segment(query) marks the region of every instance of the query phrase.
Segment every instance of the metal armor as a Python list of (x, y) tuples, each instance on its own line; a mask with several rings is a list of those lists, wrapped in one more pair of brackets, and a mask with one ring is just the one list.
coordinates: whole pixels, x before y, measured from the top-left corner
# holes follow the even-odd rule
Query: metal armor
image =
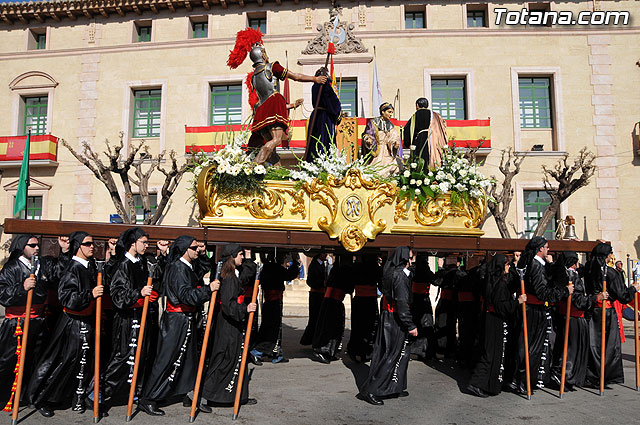
[(259, 101), (255, 106), (259, 106), (267, 100), (270, 96), (279, 91), (279, 79), (273, 75), (272, 68), (272, 63), (267, 63), (266, 65), (258, 64), (255, 68), (252, 78), (252, 83), (253, 87), (256, 91)]

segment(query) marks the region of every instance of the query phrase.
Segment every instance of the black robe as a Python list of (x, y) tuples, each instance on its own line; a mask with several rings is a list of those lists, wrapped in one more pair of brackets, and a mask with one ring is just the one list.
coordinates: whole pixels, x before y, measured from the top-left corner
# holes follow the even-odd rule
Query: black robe
[(94, 261), (90, 260), (87, 267), (73, 259), (61, 278), (58, 290), (58, 297), (64, 309), (50, 340), (48, 346), (38, 364), (28, 388), (30, 402), (37, 407), (44, 406), (52, 407), (73, 405), (82, 406), (86, 391), (93, 376), (94, 349), (95, 301), (91, 293), (97, 282), (97, 272)]
[(285, 281), (290, 281), (296, 278), (299, 274), (299, 263), (295, 261), (287, 268), (274, 262), (270, 262), (265, 264), (260, 275), (260, 285), (263, 291), (264, 301), (262, 305), (262, 319), (254, 348), (263, 355), (272, 357), (275, 359), (282, 356), (282, 326), (283, 304), (283, 293), (285, 289)]
[(343, 261), (341, 264), (334, 264), (330, 272), (327, 284), (327, 288), (320, 309), (312, 343), (313, 351), (323, 355), (330, 360), (336, 360), (342, 346), (342, 339), (344, 334), (345, 322), (345, 309), (343, 301), (345, 295), (353, 293), (353, 265)]
[[(167, 399), (173, 396), (184, 395), (194, 389), (199, 355), (197, 348), (198, 335), (196, 311), (203, 304), (211, 298), (211, 292), (208, 286), (198, 288), (198, 279), (194, 270), (179, 259), (167, 265), (164, 278), (164, 292), (167, 298), (167, 311), (164, 312), (160, 321), (160, 331), (156, 351), (156, 359), (149, 376), (144, 385), (141, 399), (147, 402)], [(171, 306), (183, 310), (170, 312)]]
[[(244, 297), (251, 297), (252, 294), (245, 294), (241, 279), (234, 274), (225, 277), (221, 283), (218, 298), (221, 308), (217, 316), (211, 353), (202, 391), (202, 397), (212, 403), (229, 406), (234, 403), (238, 381), (248, 317), (247, 306), (244, 302)], [(249, 396), (248, 383), (248, 367), (245, 367), (241, 397), (241, 403), (246, 402)]]
[[(546, 267), (534, 258), (528, 266), (525, 275), (525, 288), (528, 298), (526, 307), (528, 336), (530, 372), (532, 391), (535, 387), (542, 388), (548, 383), (550, 378), (549, 373), (551, 365), (554, 338), (551, 308), (541, 304), (533, 303), (534, 297), (543, 302), (554, 303), (567, 298), (569, 294), (567, 287), (557, 287), (549, 282)], [(526, 373), (524, 343), (524, 333), (521, 328), (518, 361), (518, 383), (526, 389)]]
[(406, 390), (407, 386), (407, 373), (410, 351), (408, 336), (408, 331), (416, 328), (409, 307), (412, 301), (411, 286), (411, 276), (406, 274), (403, 266), (397, 266), (393, 273), (392, 287), (392, 305), (393, 313), (383, 307), (375, 343), (368, 378), (360, 389), (360, 393), (369, 393), (379, 397), (392, 396)]
[[(311, 134), (308, 147), (305, 154), (305, 161), (312, 162), (322, 153), (328, 153), (331, 145), (336, 145), (336, 126), (341, 110), (341, 104), (339, 99), (331, 86), (331, 81), (327, 80), (323, 86), (315, 82), (312, 87), (312, 103), (314, 107), (317, 103), (318, 95), (322, 86), (322, 92), (318, 109), (313, 112), (309, 119), (309, 126), (313, 121), (314, 126), (308, 130)], [(317, 112), (317, 116), (314, 123), (314, 117)]]
[[(15, 369), (19, 359), (16, 353), (18, 338), (23, 342), (23, 336), (16, 336), (15, 332), (20, 319), (20, 329), (23, 331), (25, 322), (24, 314), (28, 293), (24, 288), (24, 281), (31, 275), (31, 270), (17, 258), (8, 261), (0, 271), (0, 305), (6, 308), (5, 317), (0, 326), (0, 411), (11, 398), (13, 384), (16, 378)], [(46, 333), (45, 329), (44, 304), (47, 297), (47, 287), (43, 281), (37, 279), (35, 288), (33, 290), (32, 309), (40, 313), (37, 318), (32, 314), (29, 323), (29, 331), (23, 376), (23, 388), (28, 383), (33, 371), (34, 366), (41, 355)], [(21, 318), (7, 318), (12, 313)]]
[[(584, 281), (576, 275), (573, 281), (574, 289), (571, 302), (572, 306), (572, 311), (569, 322), (569, 334), (567, 354), (565, 382), (570, 386), (583, 386), (585, 382), (589, 355), (589, 321), (584, 315), (592, 309), (596, 301), (597, 294), (590, 295), (586, 294)], [(566, 310), (566, 301), (557, 305), (557, 313), (560, 320), (556, 327), (557, 338), (554, 349), (553, 364), (551, 372), (557, 382), (561, 381), (564, 341)], [(562, 280), (561, 284), (566, 285), (566, 281)], [(583, 317), (577, 317), (582, 313)]]
[(483, 304), (480, 355), (470, 380), (470, 384), (490, 394), (498, 394), (501, 390), (504, 379), (506, 348), (508, 332), (508, 322), (515, 314), (519, 305), (510, 292), (508, 287), (506, 278), (496, 281), (491, 293), (490, 300), (485, 300)]
[[(411, 153), (424, 159), (426, 165), (425, 170), (429, 163), (430, 155), (428, 143), (428, 138), (431, 116), (431, 111), (428, 109), (418, 109), (405, 125), (403, 129), (403, 144), (404, 148), (410, 148), (411, 145), (415, 145), (416, 149)], [(414, 131), (412, 135), (411, 131), (411, 126), (415, 120)]]
[(379, 321), (378, 299), (377, 294), (377, 288), (382, 276), (382, 269), (377, 263), (377, 257), (370, 260), (366, 259), (362, 262), (354, 265), (355, 294), (351, 302), (351, 330), (350, 337), (347, 347), (347, 352), (351, 358), (362, 362), (370, 360), (372, 355), (376, 332)]
[(462, 366), (468, 369), (472, 369), (476, 362), (478, 336), (482, 321), (480, 316), (481, 310), (480, 295), (482, 291), (477, 288), (483, 288), (484, 278), (482, 274), (483, 267), (479, 266), (469, 270), (461, 270), (459, 273), (459, 279), (457, 285), (457, 310), (456, 314), (458, 321), (458, 345), (456, 357)]
[(465, 276), (465, 272), (457, 268), (450, 268), (438, 273), (441, 278), (437, 279), (434, 283), (434, 285), (440, 286), (440, 293), (435, 312), (435, 333), (437, 340), (437, 344), (436, 351), (446, 357), (454, 357), (457, 349), (457, 336), (456, 332), (457, 320), (457, 294), (456, 287), (459, 280)]
[[(605, 384), (619, 384), (624, 382), (624, 374), (622, 358), (622, 351), (618, 318), (615, 309), (611, 307), (606, 309), (605, 342)], [(587, 375), (586, 379), (589, 384), (598, 387), (600, 383), (602, 322), (602, 309), (597, 303), (593, 309), (589, 323), (589, 333), (590, 343)], [(634, 298), (635, 290), (633, 286), (626, 287), (621, 275), (613, 268), (607, 266), (606, 278), (607, 284), (607, 290), (611, 304), (615, 301), (619, 301), (623, 305), (630, 303)], [(602, 276), (588, 276), (585, 284), (590, 294), (594, 295), (602, 292)]]
[(309, 265), (306, 283), (310, 287), (309, 296), (309, 317), (308, 322), (300, 341), (300, 345), (311, 345), (313, 341), (313, 337), (326, 287), (325, 284), (326, 279), (325, 266), (324, 262), (320, 261), (315, 256)]
[(44, 256), (40, 258), (40, 278), (46, 283), (48, 290), (48, 294), (46, 302), (45, 311), (46, 325), (48, 330), (52, 331), (55, 327), (59, 318), (62, 313), (62, 307), (58, 299), (58, 286), (63, 273), (71, 260), (71, 256), (68, 252), (63, 254), (61, 251), (58, 257), (50, 256)]
[[(133, 375), (133, 370), (137, 345), (139, 338), (144, 299), (140, 291), (146, 284), (148, 274), (146, 262), (144, 258), (134, 263), (128, 257), (123, 257), (115, 269), (110, 282), (110, 290), (115, 312), (113, 328), (113, 350), (102, 369), (101, 390), (103, 399), (112, 399), (112, 403), (127, 399)], [(155, 348), (153, 334), (157, 334), (157, 321), (149, 320), (151, 314), (148, 312), (141, 354), (141, 360), (137, 378), (137, 394), (144, 383), (144, 376), (148, 375), (155, 358), (154, 354)]]

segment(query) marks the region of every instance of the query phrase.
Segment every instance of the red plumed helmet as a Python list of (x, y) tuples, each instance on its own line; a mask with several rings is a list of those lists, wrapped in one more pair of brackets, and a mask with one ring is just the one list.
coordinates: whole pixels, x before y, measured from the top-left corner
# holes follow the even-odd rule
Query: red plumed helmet
[(257, 104), (259, 100), (257, 94), (252, 85), (252, 81), (253, 71), (250, 71), (247, 75), (245, 79), (245, 84), (248, 90), (249, 94), (248, 102), (252, 110), (254, 108), (255, 104)]
[(230, 51), (230, 54), (226, 64), (232, 69), (235, 69), (243, 63), (248, 53), (256, 43), (261, 43), (263, 35), (260, 31), (249, 27), (238, 32), (236, 37), (236, 41), (234, 49)]

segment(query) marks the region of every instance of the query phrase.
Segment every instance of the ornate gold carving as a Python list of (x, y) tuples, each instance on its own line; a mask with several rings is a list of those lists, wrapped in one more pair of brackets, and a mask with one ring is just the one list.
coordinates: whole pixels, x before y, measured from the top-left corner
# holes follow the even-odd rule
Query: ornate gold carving
[(282, 217), (284, 208), (285, 202), (281, 194), (274, 190), (267, 188), (263, 191), (263, 195), (259, 197), (255, 197), (246, 203), (245, 207), (254, 218), (273, 219)]
[[(318, 226), (323, 230), (327, 231), (328, 227), (335, 221), (337, 214), (338, 206), (338, 199), (332, 189), (327, 185), (316, 179), (315, 179), (310, 183), (306, 183), (302, 186), (306, 192), (310, 194), (311, 200), (317, 200), (329, 210), (330, 219), (325, 216), (321, 216), (318, 220)], [(329, 176), (330, 180), (333, 176)]]
[[(468, 203), (463, 198), (460, 205), (452, 205), (449, 194), (440, 196), (435, 199), (429, 199), (426, 203), (420, 204), (414, 203), (413, 210), (416, 222), (424, 226), (434, 226), (442, 224), (447, 217), (463, 217), (467, 219), (463, 221), (466, 228), (474, 228), (478, 226), (484, 218), (486, 210), (486, 198), (471, 199)], [(398, 209), (397, 205), (396, 214)]]
[(339, 239), (344, 248), (351, 252), (355, 252), (360, 250), (365, 244), (367, 240), (367, 238), (364, 234), (359, 228), (354, 225), (350, 225), (345, 227), (340, 234)]
[(306, 194), (302, 191), (298, 191), (291, 189), (283, 189), (283, 191), (291, 196), (293, 200), (293, 204), (289, 211), (293, 215), (300, 214), (304, 220), (307, 215), (304, 196)]
[(363, 212), (363, 203), (359, 196), (355, 194), (350, 194), (347, 198), (343, 199), (341, 211), (343, 215), (348, 221), (355, 222), (359, 220), (362, 216)]
[(402, 219), (403, 220), (408, 218), (408, 205), (409, 199), (404, 197), (401, 201), (399, 198), (396, 202), (396, 205), (394, 211), (394, 222), (397, 223)]

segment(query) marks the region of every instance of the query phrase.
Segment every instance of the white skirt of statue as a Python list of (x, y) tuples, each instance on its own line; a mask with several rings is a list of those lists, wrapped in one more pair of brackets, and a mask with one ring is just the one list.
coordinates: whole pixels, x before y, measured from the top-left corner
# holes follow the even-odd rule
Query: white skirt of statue
[(371, 157), (370, 164), (378, 166), (380, 176), (387, 177), (397, 174), (399, 170), (398, 166), (399, 162), (402, 163), (402, 143), (398, 132), (393, 124), (388, 120), (381, 117), (368, 119), (365, 130), (362, 136), (362, 155), (370, 153)]

